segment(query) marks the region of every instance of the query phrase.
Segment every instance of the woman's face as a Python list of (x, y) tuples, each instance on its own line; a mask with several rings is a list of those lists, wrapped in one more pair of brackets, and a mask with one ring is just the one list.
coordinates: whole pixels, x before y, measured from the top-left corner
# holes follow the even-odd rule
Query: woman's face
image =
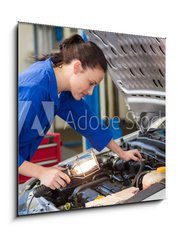
[(105, 74), (103, 70), (99, 67), (93, 68), (95, 69), (88, 68), (84, 69), (80, 66), (76, 66), (76, 70), (74, 67), (74, 72), (70, 79), (70, 90), (73, 96), (76, 100), (80, 100), (87, 95), (92, 95), (94, 88), (97, 85), (101, 82), (104, 77)]

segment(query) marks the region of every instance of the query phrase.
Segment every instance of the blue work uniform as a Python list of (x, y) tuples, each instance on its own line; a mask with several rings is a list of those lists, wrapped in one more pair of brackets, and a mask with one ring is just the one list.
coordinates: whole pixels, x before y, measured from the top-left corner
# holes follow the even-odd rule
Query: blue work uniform
[(49, 129), (54, 119), (55, 115), (57, 115), (67, 122), (73, 128), (88, 139), (93, 147), (100, 152), (109, 143), (113, 136), (112, 132), (101, 124), (100, 125), (99, 120), (91, 110), (84, 99), (78, 100), (80, 101), (74, 99), (70, 91), (61, 92), (58, 96), (56, 76), (55, 76), (51, 59), (50, 58), (44, 61), (40, 61), (33, 64), (24, 72), (19, 76), (18, 89), (18, 135), (19, 139), (18, 146), (18, 166), (20, 166), (25, 160), (30, 161), (43, 138)]

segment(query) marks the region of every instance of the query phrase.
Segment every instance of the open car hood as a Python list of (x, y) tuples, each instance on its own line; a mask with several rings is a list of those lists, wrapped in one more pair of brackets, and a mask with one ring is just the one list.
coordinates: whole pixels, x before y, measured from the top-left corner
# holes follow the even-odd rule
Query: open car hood
[(145, 129), (149, 121), (154, 122), (153, 119), (157, 120), (159, 118), (165, 116), (165, 39), (162, 38), (132, 35), (90, 30), (86, 30), (85, 32), (89, 40), (97, 44), (103, 51), (107, 60), (109, 69), (108, 70), (117, 88), (121, 90), (125, 97), (126, 103), (134, 118), (141, 130)]

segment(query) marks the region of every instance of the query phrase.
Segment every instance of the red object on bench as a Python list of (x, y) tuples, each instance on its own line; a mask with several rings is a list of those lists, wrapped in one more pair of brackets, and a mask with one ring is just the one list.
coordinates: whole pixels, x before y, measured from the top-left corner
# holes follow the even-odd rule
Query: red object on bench
[[(39, 146), (30, 162), (36, 163), (43, 166), (48, 167), (58, 164), (60, 161), (61, 163), (61, 147), (62, 143), (60, 139), (60, 134), (58, 133), (46, 133), (48, 134), (44, 137)], [(20, 174), (18, 179), (20, 184), (23, 183), (29, 179), (29, 177), (24, 176)]]

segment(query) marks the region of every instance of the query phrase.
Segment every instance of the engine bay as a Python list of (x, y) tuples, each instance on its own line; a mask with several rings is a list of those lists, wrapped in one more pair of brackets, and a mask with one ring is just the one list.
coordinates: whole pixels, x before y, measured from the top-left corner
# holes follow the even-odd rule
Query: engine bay
[[(91, 150), (95, 157), (94, 160), (90, 158), (84, 159), (80, 159), (80, 155), (68, 160), (63, 161), (59, 166), (65, 167), (73, 173), (70, 184), (65, 189), (53, 190), (48, 188), (45, 192), (39, 180), (35, 179), (31, 180), (26, 186), (25, 189), (19, 198), (19, 215), (56, 211), (62, 211), (93, 207), (129, 203), (142, 201), (156, 192), (165, 188), (165, 129), (161, 128), (157, 129), (151, 129), (145, 133), (139, 133), (134, 139), (125, 141), (122, 137), (120, 146), (125, 150), (129, 150), (137, 148), (140, 152), (142, 156), (142, 161), (124, 161), (118, 157), (118, 155), (108, 150), (102, 153), (96, 154)], [(86, 161), (85, 168), (92, 164), (90, 171), (86, 175), (81, 175), (80, 170), (77, 165), (77, 160), (79, 160), (78, 165)], [(82, 157), (88, 155), (89, 151), (81, 155)], [(158, 185), (156, 188), (152, 189), (154, 185)], [(73, 169), (77, 169), (75, 173)], [(144, 192), (148, 192), (145, 196)]]

